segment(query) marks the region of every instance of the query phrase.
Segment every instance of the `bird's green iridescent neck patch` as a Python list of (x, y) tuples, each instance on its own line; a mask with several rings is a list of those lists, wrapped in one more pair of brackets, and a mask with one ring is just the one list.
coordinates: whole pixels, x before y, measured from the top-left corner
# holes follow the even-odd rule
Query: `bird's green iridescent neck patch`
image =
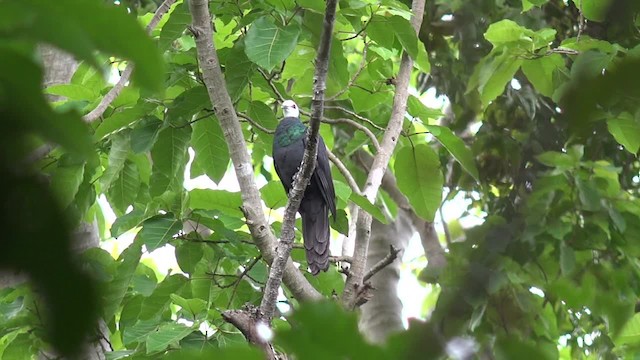
[(306, 133), (306, 126), (299, 122), (297, 122), (288, 127), (280, 136), (278, 136), (276, 140), (279, 146), (286, 147), (301, 139)]

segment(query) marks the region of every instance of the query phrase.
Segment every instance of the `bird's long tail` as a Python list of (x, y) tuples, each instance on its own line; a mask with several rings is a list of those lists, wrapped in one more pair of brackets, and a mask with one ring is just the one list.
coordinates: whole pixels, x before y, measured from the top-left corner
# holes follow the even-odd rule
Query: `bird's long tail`
[(306, 252), (306, 256), (310, 271), (313, 275), (317, 275), (320, 271), (327, 271), (329, 263), (329, 244), (330, 236), (328, 210), (326, 204), (315, 202), (316, 203), (306, 205), (301, 213), (304, 244)]

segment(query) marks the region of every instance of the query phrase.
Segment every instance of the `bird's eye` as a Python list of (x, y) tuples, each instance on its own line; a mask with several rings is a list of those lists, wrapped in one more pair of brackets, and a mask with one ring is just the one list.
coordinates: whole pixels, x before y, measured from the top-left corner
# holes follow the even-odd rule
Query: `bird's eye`
[(292, 107), (293, 107), (294, 109), (298, 107), (294, 104)]

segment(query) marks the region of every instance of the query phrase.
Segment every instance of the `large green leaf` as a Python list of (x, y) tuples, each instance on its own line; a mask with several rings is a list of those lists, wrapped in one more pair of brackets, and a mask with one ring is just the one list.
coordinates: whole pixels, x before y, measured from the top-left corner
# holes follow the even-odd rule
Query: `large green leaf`
[(265, 203), (267, 207), (271, 209), (275, 209), (280, 208), (286, 206), (288, 198), (280, 181), (275, 180), (269, 182), (260, 189), (261, 196)]
[(100, 50), (112, 55), (132, 60), (137, 65), (132, 78), (141, 85), (156, 90), (160, 89), (163, 79), (157, 75), (163, 73), (163, 63), (158, 49), (137, 21), (127, 13), (125, 7), (109, 5), (103, 1), (60, 0), (55, 2), (36, 0), (21, 0), (0, 2), (0, 33), (19, 33), (21, 38), (25, 38), (35, 42), (49, 43), (74, 55), (78, 58), (96, 64), (95, 50)]
[(151, 103), (142, 103), (130, 108), (114, 113), (103, 120), (97, 128), (94, 134), (94, 140), (97, 141), (101, 140), (111, 133), (119, 131), (135, 122), (136, 121), (144, 117), (157, 107), (157, 104)]
[(134, 241), (128, 248), (123, 251), (119, 258), (119, 264), (115, 278), (108, 284), (107, 294), (105, 296), (103, 313), (105, 314), (105, 319), (110, 319), (117, 311), (126, 293), (142, 254), (142, 244), (138, 241)]
[(256, 101), (252, 101), (249, 107), (248, 115), (255, 121), (268, 129), (275, 129), (278, 123), (278, 121), (273, 110), (268, 106), (262, 102)]
[(157, 331), (150, 333), (146, 340), (147, 354), (164, 350), (171, 345), (175, 344), (195, 330), (184, 325), (175, 323), (162, 325)]
[(138, 233), (138, 237), (146, 247), (149, 252), (163, 246), (177, 234), (182, 228), (182, 222), (171, 214), (167, 214), (163, 215), (158, 215), (148, 219), (143, 222), (141, 231)]
[(436, 212), (440, 205), (442, 197), (443, 177), (438, 156), (427, 144), (418, 144), (414, 147), (406, 146), (400, 149), (396, 156), (394, 169), (398, 184), (399, 189), (407, 196), (412, 207), (419, 216), (428, 221), (433, 221)]
[(552, 54), (551, 55), (529, 60), (525, 60), (522, 64), (522, 70), (529, 80), (540, 93), (550, 98), (555, 90), (553, 79), (555, 71), (564, 67), (564, 60), (560, 54)]
[(492, 53), (478, 63), (468, 83), (469, 90), (476, 88), (480, 94), (482, 102), (486, 107), (492, 101), (504, 92), (505, 85), (512, 80), (516, 72), (524, 60), (522, 58), (516, 57), (508, 52), (504, 52), (497, 54)]
[(253, 62), (269, 71), (286, 59), (296, 46), (301, 29), (298, 23), (292, 22), (284, 28), (275, 24), (271, 16), (264, 16), (253, 22), (245, 38), (245, 52), (248, 58)]
[(626, 150), (633, 154), (637, 154), (640, 147), (640, 121), (639, 121), (629, 113), (621, 113), (618, 117), (607, 121), (608, 130), (613, 136), (617, 142), (624, 146)]
[(145, 320), (153, 318), (157, 316), (168, 307), (171, 302), (170, 295), (177, 293), (187, 284), (188, 280), (181, 274), (175, 274), (167, 277), (157, 286), (152, 295), (144, 299), (141, 309), (139, 317), (141, 320)]
[(156, 141), (162, 125), (162, 121), (153, 115), (142, 119), (131, 132), (131, 148), (134, 153), (143, 153), (149, 151)]
[(51, 188), (54, 195), (62, 208), (66, 208), (73, 200), (83, 180), (84, 174), (84, 164), (70, 164), (72, 165), (58, 167), (53, 174), (51, 180)]
[(181, 2), (173, 7), (173, 11), (169, 14), (166, 22), (162, 27), (160, 34), (158, 45), (163, 50), (170, 48), (173, 41), (179, 38), (191, 23), (192, 21), (191, 14), (188, 7), (188, 1)]
[(107, 167), (100, 180), (103, 191), (108, 190), (111, 186), (112, 182), (119, 176), (125, 164), (130, 147), (130, 140), (128, 132), (127, 134), (116, 134), (111, 137), (111, 148), (109, 152), (109, 162)]
[(621, 331), (618, 336), (614, 341), (618, 346), (626, 344), (635, 345), (640, 344), (640, 314), (636, 313), (626, 324)]
[(230, 192), (221, 190), (195, 189), (189, 192), (189, 205), (192, 209), (215, 210), (234, 216), (244, 216), (241, 210), (242, 202), (241, 194), (237, 192)]
[[(181, 185), (184, 174), (181, 172), (184, 168), (187, 160), (187, 149), (189, 140), (191, 136), (191, 126), (184, 126), (179, 128), (173, 127), (166, 128), (160, 132), (158, 138), (151, 151), (151, 155), (153, 162), (151, 185), (151, 194), (155, 196), (163, 193), (172, 181), (178, 181)], [(160, 186), (157, 182), (159, 178), (163, 181)]]
[(405, 50), (411, 57), (411, 58), (416, 59), (418, 55), (418, 39), (416, 33), (411, 24), (408, 20), (400, 16), (396, 15), (389, 18), (388, 20), (393, 31)]
[(114, 208), (122, 214), (125, 212), (128, 206), (133, 204), (137, 198), (141, 183), (137, 167), (132, 161), (126, 161), (116, 180), (112, 184), (109, 190), (109, 202)]
[(178, 264), (182, 270), (187, 273), (193, 273), (197, 264), (203, 256), (204, 252), (202, 245), (204, 244), (187, 241), (183, 241), (176, 246), (175, 256)]
[(256, 68), (255, 64), (250, 61), (245, 52), (244, 41), (241, 40), (236, 42), (233, 48), (228, 55), (225, 66), (225, 80), (229, 94), (233, 102), (237, 101), (248, 84)]
[(426, 127), (429, 131), (451, 154), (454, 158), (462, 167), (466, 171), (477, 181), (479, 181), (479, 174), (475, 164), (473, 153), (469, 148), (467, 148), (463, 141), (452, 132), (449, 128), (436, 125), (427, 125)]
[(587, 19), (593, 21), (597, 22), (601, 22), (605, 20), (609, 7), (615, 2), (612, 0), (575, 0), (575, 5), (582, 13)]
[(166, 117), (170, 123), (176, 126), (183, 126), (192, 120), (192, 116), (212, 106), (206, 88), (203, 86), (197, 86), (186, 90), (176, 97), (171, 105), (167, 109)]
[(192, 165), (192, 171), (197, 168), (202, 169), (207, 176), (216, 183), (220, 181), (224, 175), (227, 169), (229, 161), (229, 153), (227, 145), (217, 118), (213, 117), (200, 120), (194, 123), (191, 143), (195, 152), (195, 158)]

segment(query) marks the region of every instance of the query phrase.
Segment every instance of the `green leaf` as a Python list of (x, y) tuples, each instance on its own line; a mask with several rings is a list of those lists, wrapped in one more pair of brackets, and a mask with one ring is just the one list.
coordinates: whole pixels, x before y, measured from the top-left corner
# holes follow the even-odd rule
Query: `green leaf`
[(613, 339), (617, 347), (626, 344), (631, 345), (636, 345), (640, 344), (640, 313), (636, 313), (625, 325), (619, 334), (617, 338)]
[(512, 80), (524, 59), (511, 55), (507, 51), (495, 56), (491, 55), (479, 62), (469, 83), (470, 89), (477, 85), (477, 89), (480, 94), (482, 102), (485, 107), (492, 101), (504, 92), (505, 85)]
[(561, 55), (557, 54), (553, 54), (548, 56), (544, 56), (536, 59), (526, 60), (522, 63), (522, 70), (527, 77), (528, 80), (533, 84), (537, 91), (550, 98), (555, 90), (555, 87), (553, 81), (553, 76), (556, 70), (561, 69), (565, 67), (564, 61)]
[(220, 126), (216, 117), (212, 119), (203, 119), (194, 123), (191, 143), (195, 152), (195, 156), (192, 167), (203, 169), (205, 174), (215, 183), (219, 183), (227, 169), (229, 161), (229, 151)]
[(169, 276), (158, 285), (152, 295), (144, 299), (141, 309), (139, 317), (142, 320), (154, 318), (167, 308), (171, 302), (170, 295), (177, 293), (187, 284), (187, 280), (182, 274), (175, 274)]
[(93, 137), (95, 141), (99, 141), (108, 135), (117, 131), (119, 131), (136, 121), (144, 117), (154, 110), (159, 105), (149, 102), (144, 102), (146, 103), (136, 105), (135, 107), (130, 108), (114, 113), (110, 116), (104, 119), (97, 128)]
[(271, 108), (262, 102), (258, 101), (253, 101), (249, 106), (248, 115), (255, 121), (268, 129), (274, 129), (277, 127), (278, 121), (275, 114)]
[(408, 20), (400, 16), (396, 15), (388, 18), (388, 22), (400, 43), (408, 54), (415, 60), (418, 56), (418, 39), (416, 33), (411, 24)]
[(104, 307), (103, 311), (105, 315), (105, 319), (111, 319), (117, 311), (126, 293), (142, 254), (142, 244), (135, 240), (128, 248), (124, 250), (118, 259), (120, 263), (115, 278), (108, 285), (107, 293), (106, 293), (104, 301)]
[(176, 97), (170, 106), (168, 106), (166, 117), (171, 125), (179, 126), (184, 126), (192, 120), (193, 115), (197, 114), (205, 109), (210, 108), (211, 104), (207, 90), (204, 86), (198, 86), (186, 90)]
[(195, 189), (189, 192), (189, 207), (193, 209), (216, 210), (231, 216), (244, 216), (241, 210), (242, 202), (241, 194), (238, 192), (230, 192), (221, 190)]
[(124, 166), (115, 182), (111, 186), (109, 190), (109, 201), (112, 206), (121, 213), (125, 212), (128, 206), (133, 204), (138, 195), (141, 183), (137, 167), (132, 161), (126, 161)]
[(577, 166), (577, 162), (568, 155), (563, 153), (557, 152), (549, 151), (536, 156), (536, 159), (541, 163), (545, 165), (550, 167), (567, 168), (571, 168)]
[(171, 294), (170, 297), (175, 304), (183, 308), (183, 310), (195, 316), (195, 315), (199, 314), (207, 309), (207, 303), (203, 300), (198, 298), (192, 299), (186, 299), (180, 296), (175, 294)]
[(160, 132), (158, 138), (151, 151), (151, 155), (153, 162), (152, 179), (160, 177), (166, 181), (159, 187), (156, 182), (151, 184), (151, 194), (155, 196), (162, 194), (167, 188), (172, 181), (179, 181), (181, 185), (184, 174), (182, 173), (187, 161), (187, 149), (189, 140), (191, 136), (191, 127), (188, 126), (179, 128), (171, 127), (166, 128)]
[(61, 166), (56, 169), (51, 178), (51, 187), (53, 194), (62, 208), (66, 208), (74, 199), (83, 180), (84, 176), (84, 164), (79, 164), (77, 165)]
[(418, 144), (414, 147), (406, 146), (400, 149), (396, 156), (394, 170), (398, 183), (398, 187), (407, 197), (411, 205), (419, 216), (428, 221), (433, 221), (436, 212), (440, 204), (442, 198), (443, 176), (440, 167), (440, 162), (436, 153), (426, 144)]
[(618, 143), (624, 146), (627, 151), (633, 154), (637, 154), (640, 147), (640, 122), (630, 114), (625, 112), (621, 114), (616, 118), (607, 121), (607, 126), (609, 131)]
[(291, 53), (296, 46), (301, 29), (298, 23), (292, 22), (283, 28), (274, 24), (270, 16), (264, 16), (253, 22), (245, 38), (245, 52), (248, 58), (253, 62), (269, 71), (286, 59)]
[(449, 128), (435, 125), (427, 125), (426, 128), (450, 153), (454, 158), (462, 167), (466, 171), (477, 181), (480, 182), (478, 171), (476, 167), (473, 154), (469, 148), (467, 148), (463, 141), (452, 132)]
[(288, 198), (280, 181), (275, 180), (269, 182), (260, 189), (261, 196), (265, 203), (267, 207), (271, 209), (275, 209), (280, 208), (286, 206)]
[(131, 140), (131, 148), (134, 153), (143, 153), (149, 151), (152, 147), (157, 139), (163, 122), (155, 116), (148, 116), (141, 120), (132, 131), (130, 136)]
[(170, 48), (173, 42), (178, 39), (192, 22), (191, 14), (188, 7), (188, 1), (183, 2), (174, 6), (173, 11), (169, 14), (166, 22), (163, 26), (160, 33), (158, 44), (159, 48), (164, 51)]
[(114, 222), (111, 227), (111, 237), (117, 238), (124, 233), (140, 224), (145, 218), (144, 211), (139, 209), (135, 209), (128, 213), (117, 218)]
[(613, 3), (613, 0), (575, 0), (575, 6), (581, 11), (585, 18), (591, 21), (600, 22), (604, 21), (608, 12), (609, 8)]
[(125, 164), (130, 147), (130, 140), (128, 132), (127, 134), (115, 134), (111, 139), (111, 148), (109, 152), (109, 162), (105, 171), (100, 180), (103, 191), (108, 190), (111, 186), (112, 182), (119, 176)]
[(125, 328), (123, 334), (123, 342), (125, 345), (134, 343), (141, 342), (146, 339), (148, 335), (155, 331), (158, 327), (158, 319), (151, 319), (149, 320), (141, 320), (137, 321), (134, 325)]
[(225, 65), (225, 80), (227, 85), (227, 89), (231, 98), (234, 103), (239, 100), (244, 90), (249, 83), (251, 77), (255, 71), (255, 65), (250, 61), (245, 52), (244, 41), (237, 41), (228, 56)]
[(215, 350), (202, 350), (201, 347), (196, 350), (190, 349), (183, 349), (169, 352), (164, 358), (172, 360), (180, 360), (184, 359), (197, 360), (208, 360), (212, 359), (221, 360), (259, 360), (264, 359), (264, 353), (255, 347), (250, 347), (246, 345), (230, 345), (220, 346), (217, 342)]
[(182, 228), (182, 222), (171, 214), (167, 214), (163, 215), (158, 215), (148, 219), (143, 222), (141, 231), (138, 233), (138, 237), (146, 247), (148, 252), (151, 252), (156, 249), (163, 246), (177, 234)]
[(517, 43), (525, 45), (533, 42), (532, 39), (534, 32), (517, 24), (517, 23), (509, 19), (505, 19), (492, 24), (491, 24), (483, 36), (495, 46), (504, 45), (510, 43)]
[(574, 269), (576, 264), (576, 258), (574, 250), (563, 241), (560, 244), (560, 266), (563, 276), (569, 276)]
[(350, 200), (375, 218), (380, 222), (387, 225), (388, 221), (380, 209), (375, 205), (371, 203), (368, 199), (361, 195), (355, 193), (351, 193), (349, 197)]
[(74, 84), (59, 84), (50, 86), (45, 89), (45, 93), (56, 95), (63, 96), (71, 100), (85, 100), (92, 101), (98, 98), (99, 94), (92, 89), (82, 85)]
[(410, 95), (407, 102), (407, 110), (411, 116), (419, 118), (423, 123), (428, 124), (430, 119), (437, 119), (443, 115), (441, 109), (435, 109), (427, 107), (421, 100), (414, 96)]
[(188, 241), (184, 241), (179, 243), (176, 247), (175, 254), (177, 262), (181, 269), (186, 273), (193, 273), (198, 262), (203, 257), (204, 251), (201, 243), (196, 243)]

